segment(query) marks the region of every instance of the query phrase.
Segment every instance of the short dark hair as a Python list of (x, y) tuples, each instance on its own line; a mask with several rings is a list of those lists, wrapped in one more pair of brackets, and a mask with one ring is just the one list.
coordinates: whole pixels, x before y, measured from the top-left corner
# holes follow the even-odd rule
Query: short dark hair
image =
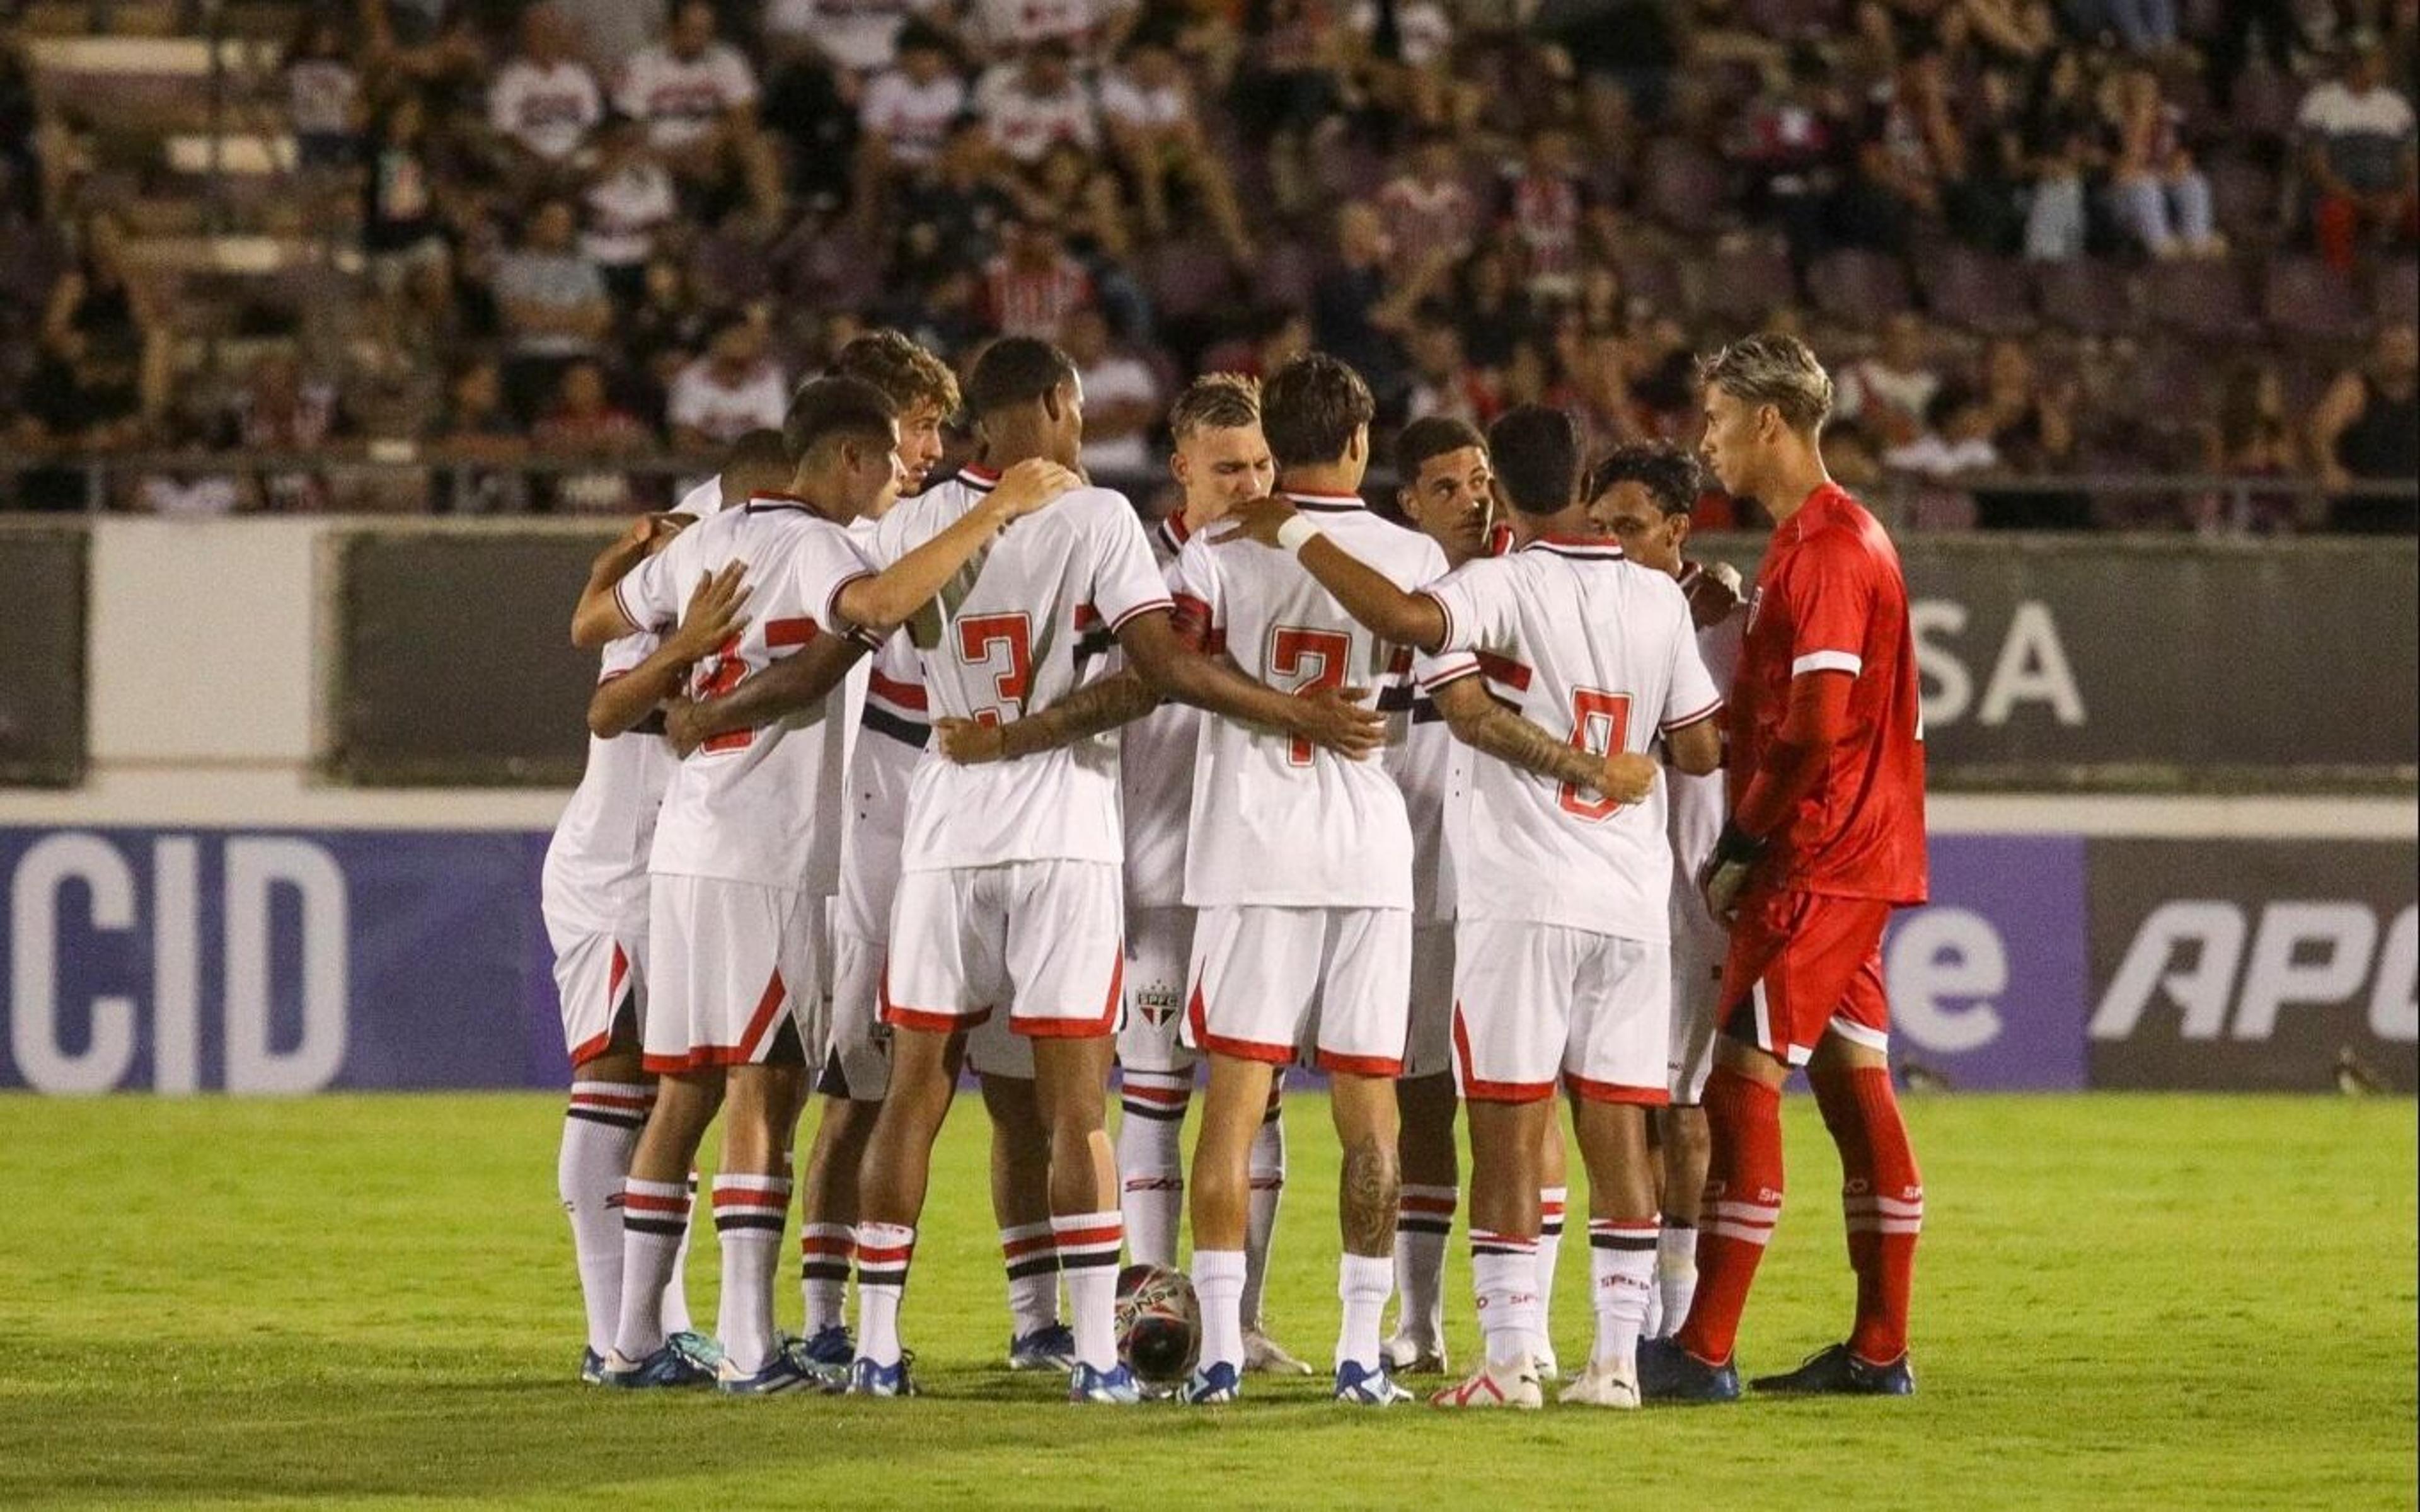
[(893, 438), (896, 408), (881, 389), (860, 378), (837, 376), (815, 378), (801, 385), (793, 395), (784, 419), (782, 440), (792, 461), (801, 460), (824, 441), (841, 439), (887, 443)]
[(1276, 466), (1281, 470), (1331, 463), (1342, 459), (1355, 434), (1373, 421), (1376, 408), (1369, 387), (1357, 371), (1334, 357), (1314, 350), (1294, 357), (1264, 381), (1262, 396), (1263, 425)]
[(1543, 516), (1558, 513), (1574, 503), (1580, 471), (1580, 443), (1576, 424), (1566, 410), (1542, 405), (1525, 404), (1512, 408), (1495, 422), (1488, 432), (1488, 449), (1496, 477), (1512, 505), (1525, 514)]
[(1005, 336), (991, 344), (977, 360), (965, 389), (969, 409), (978, 419), (1021, 404), (1037, 402), (1075, 377), (1077, 371), (1071, 359), (1054, 344), (1034, 337)]
[(1585, 495), (1590, 501), (1599, 499), (1625, 481), (1641, 485), (1664, 514), (1691, 514), (1703, 486), (1699, 465), (1685, 450), (1666, 441), (1642, 441), (1619, 445), (1590, 471)]
[(722, 474), (763, 475), (772, 473), (786, 474), (794, 458), (782, 431), (769, 428), (756, 428), (743, 433), (731, 443), (725, 453), (719, 472)]
[(1485, 449), (1485, 441), (1476, 427), (1457, 418), (1439, 415), (1421, 418), (1407, 424), (1398, 437), (1392, 456), (1399, 483), (1405, 489), (1414, 486), (1420, 469), (1433, 458), (1468, 448)]

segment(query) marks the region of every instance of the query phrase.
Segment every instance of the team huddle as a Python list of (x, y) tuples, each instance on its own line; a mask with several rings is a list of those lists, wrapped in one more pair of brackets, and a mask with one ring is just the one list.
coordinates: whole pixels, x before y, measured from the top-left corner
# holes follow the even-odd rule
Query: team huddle
[[(1311, 1373), (1264, 1327), (1260, 1292), (1285, 1175), (1285, 1072), (1322, 1072), (1342, 1158), (1336, 1399), (1376, 1407), (1410, 1400), (1398, 1377), (1447, 1373), (1443, 1258), (1465, 1183), (1454, 1123), (1467, 1117), (1470, 1258), (1485, 1360), (1429, 1400), (1449, 1407), (1592, 1406), (1736, 1398), (1733, 1336), (1782, 1196), (1778, 1089), (1802, 1066), (1842, 1157), (1854, 1330), (1764, 1390), (1905, 1394), (1908, 1289), (1923, 1194), (1890, 1083), (1879, 945), (1890, 909), (1924, 899), (1921, 732), (1903, 581), (1881, 526), (1823, 475), (1818, 441), (1832, 385), (1802, 344), (1755, 336), (1707, 361), (1705, 459), (1719, 485), (1779, 520), (1755, 592), (1683, 555), (1700, 468), (1676, 448), (1631, 445), (1590, 465), (1567, 414), (1525, 405), (1489, 429), (1422, 419), (1393, 441), (1401, 525), (1364, 505), (1373, 403), (1357, 373), (1314, 352), (1255, 382), (1219, 374), (1195, 381), (1170, 415), (1181, 504), (1156, 526), (1078, 473), (1083, 395), (1072, 363), (1045, 341), (999, 340), (959, 384), (937, 357), (887, 331), (858, 339), (675, 513), (640, 519), (597, 559), (572, 620), (575, 642), (602, 653), (588, 770), (550, 850), (543, 892), (574, 1072), (559, 1169), (587, 1311), (583, 1379), (615, 1386), (913, 1395), (902, 1315), (937, 1136), (966, 1072), (988, 1112), (1012, 1368), (1063, 1373), (1075, 1402), (1234, 1401), (1251, 1372)], [(1120, 1357), (1120, 1264), (1172, 1269), (1188, 1217), (1199, 1354), (1163, 1388)], [(1588, 1176), (1593, 1349), (1566, 1380), (1547, 1337), (1565, 1196), (1560, 1089)], [(715, 1331), (693, 1329), (680, 1283), (701, 1141), (721, 1119), (710, 1200), (722, 1265)], [(774, 1326), (781, 1240), (798, 1206), (803, 1327)], [(936, 482), (945, 424), (964, 408), (979, 459)], [(797, 1188), (793, 1136), (811, 1094), (824, 1104)], [(1108, 1133), (1113, 1060), (1124, 1115)], [(1189, 1163), (1179, 1132), (1200, 1100)]]

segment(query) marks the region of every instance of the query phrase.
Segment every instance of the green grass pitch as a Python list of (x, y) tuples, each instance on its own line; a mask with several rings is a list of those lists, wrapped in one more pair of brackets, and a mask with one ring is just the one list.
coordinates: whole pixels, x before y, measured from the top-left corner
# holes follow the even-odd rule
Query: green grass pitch
[[(1056, 1382), (997, 1368), (1005, 1330), (977, 1105), (964, 1099), (946, 1136), (908, 1310), (927, 1397), (908, 1403), (611, 1395), (574, 1384), (580, 1313), (565, 1225), (552, 1195), (557, 1100), (521, 1096), (340, 1097), (299, 1102), (0, 1100), (0, 1505), (311, 1502), (649, 1506), (1440, 1507), (2412, 1506), (2414, 1499), (2415, 1127), (2412, 1102), (2137, 1097), (1938, 1098), (1910, 1103), (1929, 1190), (1916, 1320), (1921, 1395), (1909, 1402), (1747, 1403), (1732, 1409), (1449, 1416), (1423, 1408), (1364, 1414), (1328, 1405), (1315, 1382), (1263, 1384), (1229, 1410), (1077, 1410), (1052, 1399)], [(1744, 1365), (1779, 1368), (1843, 1331), (1847, 1300), (1833, 1154), (1804, 1098), (1789, 1110), (1792, 1191), (1742, 1341)], [(1332, 1341), (1335, 1153), (1321, 1102), (1295, 1100), (1293, 1173), (1270, 1295), (1278, 1336), (1324, 1364)], [(1581, 1361), (1589, 1334), (1577, 1174), (1554, 1320), (1562, 1359)], [(689, 1284), (701, 1319), (712, 1319), (715, 1257), (710, 1235), (694, 1249)], [(1460, 1352), (1473, 1348), (1462, 1256), (1449, 1273)]]

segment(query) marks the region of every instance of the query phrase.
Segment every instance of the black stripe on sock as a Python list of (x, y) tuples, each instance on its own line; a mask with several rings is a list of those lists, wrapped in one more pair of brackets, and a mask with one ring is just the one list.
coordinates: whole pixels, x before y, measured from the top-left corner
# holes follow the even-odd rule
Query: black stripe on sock
[(1614, 1235), (1591, 1234), (1590, 1239), (1591, 1248), (1623, 1252), (1649, 1252), (1657, 1249), (1656, 1238)]
[(1060, 1269), (1060, 1257), (1054, 1253), (1028, 1258), (1005, 1265), (1005, 1275), (1012, 1281), (1040, 1274), (1054, 1273)]
[(1180, 1108), (1165, 1108), (1156, 1104), (1124, 1102), (1122, 1105), (1126, 1116), (1159, 1121), (1182, 1122), (1186, 1112)]
[(861, 1288), (869, 1286), (890, 1286), (904, 1288), (908, 1278), (908, 1267), (902, 1266), (894, 1268), (873, 1268), (860, 1267), (857, 1273), (857, 1283)]
[(1398, 1219), (1396, 1228), (1398, 1233), (1429, 1234), (1440, 1236), (1450, 1235), (1452, 1226), (1450, 1220), (1403, 1217)]
[(801, 1262), (799, 1273), (802, 1280), (823, 1280), (845, 1283), (849, 1277), (850, 1267), (845, 1261), (821, 1261), (808, 1260)]
[(780, 1231), (785, 1225), (785, 1216), (781, 1214), (738, 1213), (735, 1214), (718, 1214), (714, 1222), (718, 1232), (737, 1229), (752, 1229)]
[(1120, 1257), (1117, 1250), (1111, 1249), (1094, 1253), (1060, 1254), (1057, 1257), (1058, 1268), (1062, 1270), (1086, 1269), (1117, 1266)]
[(1535, 1257), (1535, 1249), (1485, 1243), (1473, 1243), (1471, 1253), (1475, 1256), (1506, 1256), (1511, 1257), (1525, 1256)]
[(644, 1116), (629, 1116), (581, 1108), (566, 1109), (566, 1118), (629, 1131), (643, 1130), (645, 1122)]
[(686, 1233), (689, 1226), (686, 1220), (648, 1218), (630, 1216), (626, 1213), (623, 1224), (626, 1230), (663, 1236), (678, 1236)]
[(1560, 1221), (1549, 1220), (1542, 1225), (1541, 1238), (1559, 1238), (1564, 1232), (1563, 1225)]

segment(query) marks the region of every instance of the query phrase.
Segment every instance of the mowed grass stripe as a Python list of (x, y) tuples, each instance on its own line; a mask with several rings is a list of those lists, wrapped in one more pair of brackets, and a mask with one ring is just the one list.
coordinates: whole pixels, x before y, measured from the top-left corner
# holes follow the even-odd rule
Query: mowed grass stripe
[[(1071, 1410), (1051, 1381), (998, 1368), (1007, 1332), (979, 1107), (964, 1103), (945, 1134), (908, 1307), (925, 1399), (899, 1404), (610, 1395), (573, 1384), (580, 1306), (552, 1175), (559, 1100), (520, 1095), (321, 1099), (299, 1102), (0, 1099), (0, 1504), (598, 1504), (603, 1497), (776, 1505), (1348, 1506), (1587, 1504), (1657, 1496), (1907, 1507), (2413, 1505), (2415, 1174), (2412, 1103), (2175, 1097), (1935, 1098), (1909, 1104), (1929, 1188), (1916, 1337), (1922, 1395), (1908, 1403), (1758, 1402), (1725, 1411), (1450, 1417), (1423, 1409), (1357, 1414), (1326, 1403), (1324, 1381), (1249, 1381), (1248, 1401), (1220, 1412)], [(1848, 1297), (1832, 1152), (1809, 1104), (1789, 1104), (1792, 1187), (1742, 1342), (1749, 1370), (1781, 1368), (1844, 1330)], [(1291, 1103), (1292, 1173), (1270, 1294), (1278, 1335), (1324, 1365), (1335, 1329), (1335, 1144), (1319, 1098)], [(1572, 1369), (1589, 1347), (1583, 1180), (1574, 1162), (1573, 1226), (1557, 1285), (1555, 1335)], [(1458, 1358), (1476, 1350), (1458, 1232), (1448, 1276)], [(711, 1326), (716, 1253), (703, 1230), (690, 1258), (691, 1306)]]

